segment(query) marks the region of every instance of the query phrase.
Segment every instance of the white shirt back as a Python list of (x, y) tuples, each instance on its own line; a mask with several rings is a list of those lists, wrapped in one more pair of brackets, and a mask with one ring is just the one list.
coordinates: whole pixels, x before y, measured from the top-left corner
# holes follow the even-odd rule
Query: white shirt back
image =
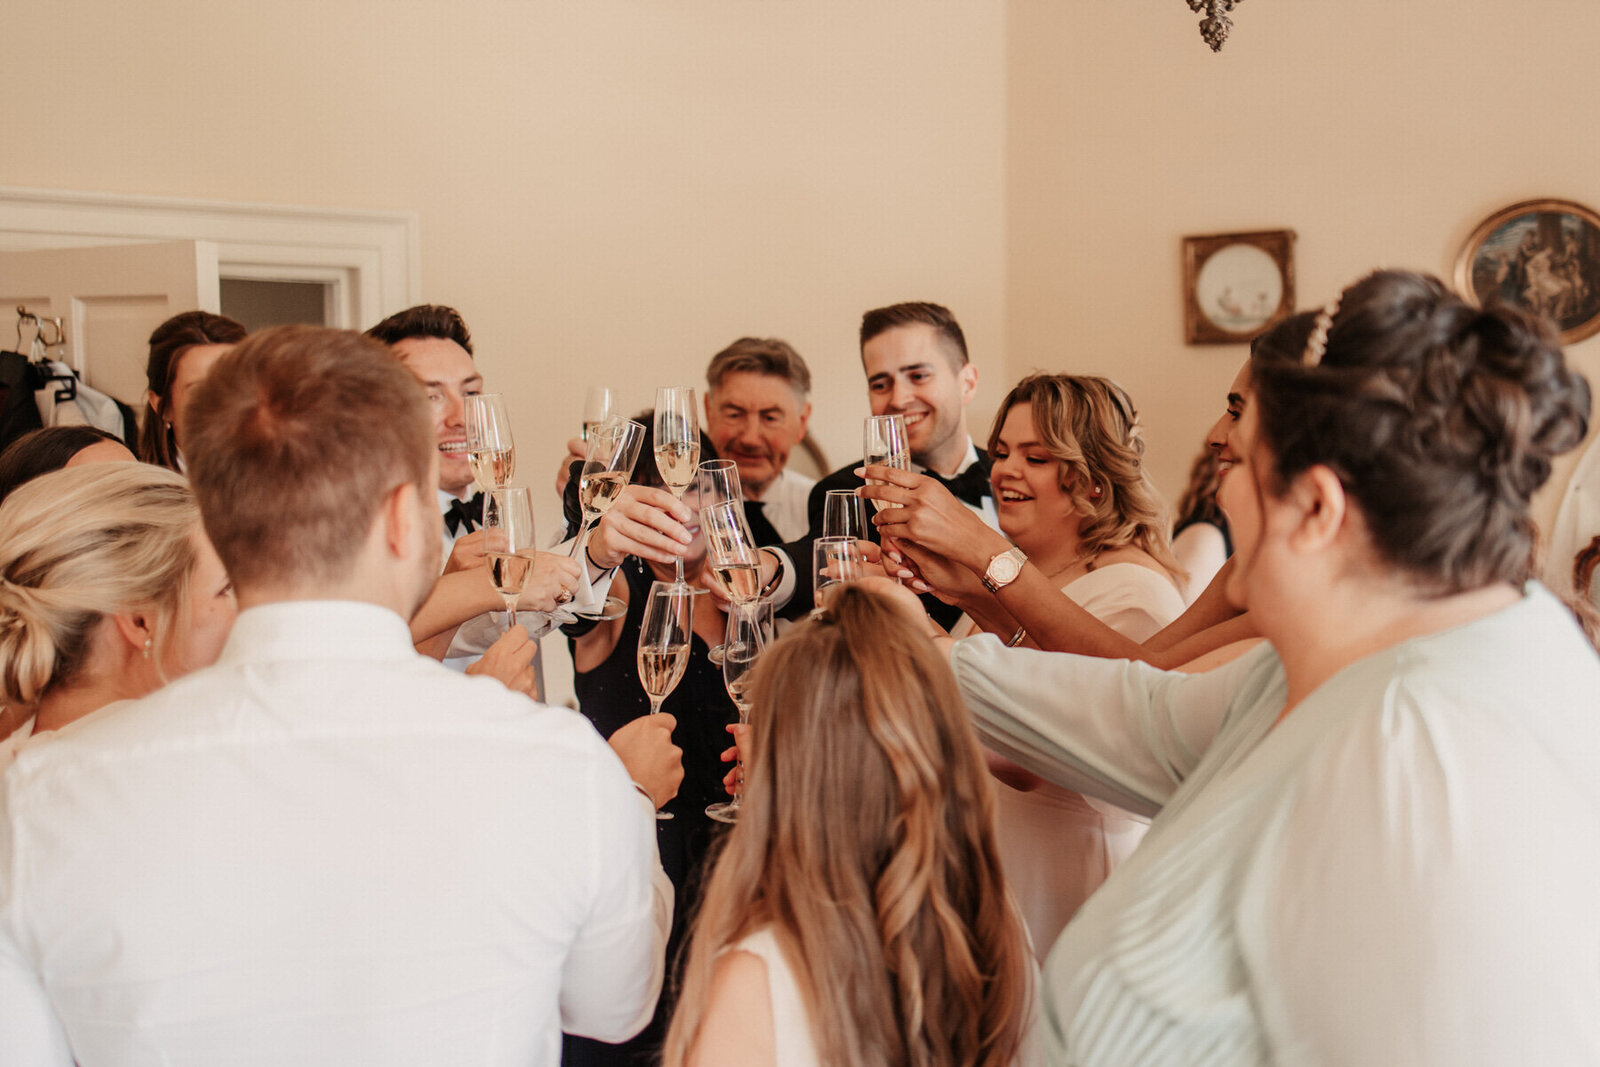
[(659, 986), (666, 917), (650, 812), (615, 756), (580, 715), (531, 703), (490, 680), (463, 677), (415, 654), (401, 619), (368, 604), (280, 603), (243, 612), (218, 664), (105, 716), (95, 716), (25, 750), (5, 780), (0, 841), (0, 1064), (82, 1064), (558, 1064), (561, 1029), (617, 1041), (647, 1022)]

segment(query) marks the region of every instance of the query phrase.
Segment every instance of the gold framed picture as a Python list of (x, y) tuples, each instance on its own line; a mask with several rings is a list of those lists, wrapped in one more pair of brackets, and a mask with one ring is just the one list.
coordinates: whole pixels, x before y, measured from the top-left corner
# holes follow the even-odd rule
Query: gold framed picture
[(1246, 343), (1293, 312), (1295, 298), (1293, 252), (1296, 235), (1292, 229), (1183, 237), (1186, 343), (1193, 344)]
[(1600, 214), (1576, 202), (1549, 198), (1519, 202), (1492, 214), (1472, 231), (1456, 261), (1455, 284), (1462, 296), (1478, 306), (1494, 298), (1547, 318), (1558, 328), (1561, 344), (1570, 344), (1600, 332)]

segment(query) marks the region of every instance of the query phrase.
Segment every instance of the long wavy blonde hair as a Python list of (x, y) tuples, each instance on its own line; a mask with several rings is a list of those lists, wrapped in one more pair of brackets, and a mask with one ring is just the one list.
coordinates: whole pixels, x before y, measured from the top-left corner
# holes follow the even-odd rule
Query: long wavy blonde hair
[(752, 746), (746, 757), (748, 788), (738, 820), (715, 864), (695, 924), (679, 1005), (665, 1042), (666, 1067), (684, 1065), (699, 1038), (717, 956), (759, 928), (771, 927), (795, 975), (821, 1062), (906, 1067), (1000, 1067), (1013, 1061), (1025, 1033), (1033, 959), (1004, 881), (992, 834), (993, 794), (986, 767), (949, 667), (907, 617), (881, 594), (842, 585), (822, 610), (766, 651), (753, 680)]
[(1007, 415), (1016, 405), (1029, 404), (1039, 442), (1060, 462), (1060, 483), (1083, 518), (1079, 531), (1081, 554), (1092, 558), (1097, 552), (1132, 545), (1145, 551), (1176, 577), (1182, 572), (1171, 549), (1167, 507), (1143, 467), (1144, 444), (1137, 411), (1125, 390), (1110, 379), (1088, 376), (1035, 374), (1021, 380), (1002, 401), (987, 446), (994, 452)]

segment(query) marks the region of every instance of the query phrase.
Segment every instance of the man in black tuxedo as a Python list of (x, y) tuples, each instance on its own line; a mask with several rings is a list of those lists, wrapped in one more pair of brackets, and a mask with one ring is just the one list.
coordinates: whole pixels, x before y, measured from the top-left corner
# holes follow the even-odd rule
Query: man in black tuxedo
[[(447, 575), (485, 566), (480, 527), (484, 493), (471, 494), (474, 477), (467, 452), (464, 413), (466, 399), (484, 392), (484, 381), (475, 364), (470, 332), (459, 311), (444, 305), (419, 305), (391, 315), (366, 331), (366, 335), (384, 343), (424, 386), (434, 427), (439, 463), (437, 502), (442, 521), (443, 571)], [(500, 626), (487, 611), (450, 612), (461, 625), (425, 641), (417, 647), (458, 671), (477, 663), (487, 649), (500, 638)], [(539, 646), (531, 637), (517, 654), (519, 662), (530, 662), (532, 696), (542, 700), (544, 690)], [(559, 565), (553, 553), (539, 553), (532, 587), (539, 587), (539, 569)], [(568, 591), (578, 583), (578, 567), (562, 568), (561, 585)], [(433, 593), (441, 602), (460, 587), (445, 588), (448, 578)]]
[[(962, 329), (950, 310), (936, 304), (915, 302), (869, 310), (863, 317), (860, 332), (861, 354), (872, 414), (904, 415), (913, 467), (944, 482), (968, 506), (994, 527), (998, 522), (989, 484), (987, 453), (974, 447), (965, 415), (977, 389), (977, 368), (970, 362)], [(830, 474), (815, 485), (808, 500), (809, 529), (805, 537), (777, 549), (785, 566), (773, 592), (785, 615), (795, 617), (813, 607), (811, 582), (812, 544), (821, 534), (826, 491), (860, 487), (859, 460)], [(930, 596), (923, 598), (934, 618), (948, 627), (960, 612)], [(877, 530), (869, 523), (869, 536), (876, 542)]]

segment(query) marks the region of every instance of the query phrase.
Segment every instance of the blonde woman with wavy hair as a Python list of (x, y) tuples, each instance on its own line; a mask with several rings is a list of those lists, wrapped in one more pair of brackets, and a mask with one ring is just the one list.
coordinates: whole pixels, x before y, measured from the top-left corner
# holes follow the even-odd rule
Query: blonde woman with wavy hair
[(1074, 549), (1087, 571), (1113, 549), (1134, 548), (1175, 578), (1180, 569), (1171, 549), (1167, 507), (1144, 471), (1142, 430), (1132, 400), (1117, 383), (1102, 377), (1036, 374), (1021, 380), (1002, 402), (987, 445), (994, 464), (1021, 448), (1030, 460), (1041, 453), (1055, 459), (1059, 484), (1077, 519)]
[[(1114, 632), (1138, 643), (1152, 637), (1184, 612), (1179, 568), (1171, 550), (1166, 507), (1145, 473), (1138, 412), (1118, 384), (1101, 377), (1035, 374), (1020, 381), (1002, 401), (988, 444), (1000, 535), (965, 521), (966, 510), (936, 483), (918, 490), (940, 521), (929, 524), (918, 508), (884, 509), (877, 521), (890, 542), (923, 541), (929, 529), (980, 544), (975, 562), (923, 574), (939, 596), (967, 612), (950, 631), (957, 639), (985, 630), (1015, 646), (1029, 640), (1025, 629), (980, 580), (986, 566), (1024, 560), (1036, 566), (1064, 596)], [(997, 777), (997, 838), (1006, 873), (1026, 918), (1034, 947), (1043, 956), (1076, 911), (1144, 837), (1148, 820), (1047, 782), (996, 756), (990, 761)], [(935, 549), (959, 558), (953, 549), (942, 543)], [(872, 496), (885, 490), (869, 485), (862, 494)]]
[(700, 904), (678, 1008), (666, 1040), (666, 1067), (799, 1067), (812, 1064), (996, 1067), (1032, 1062), (1030, 1034), (1033, 963), (992, 840), (993, 789), (953, 680), (911, 611), (859, 586), (842, 586), (828, 604), (766, 652), (756, 671), (746, 790), (739, 821), (725, 843)]
[(236, 611), (229, 579), (202, 529), (198, 507), (183, 476), (148, 464), (117, 463), (60, 470), (37, 477), (15, 490), (0, 508), (0, 698), (5, 710), (0, 715), (0, 767), (8, 765), (23, 740), (61, 727), (115, 702), (144, 696), (171, 679), (216, 660)]

